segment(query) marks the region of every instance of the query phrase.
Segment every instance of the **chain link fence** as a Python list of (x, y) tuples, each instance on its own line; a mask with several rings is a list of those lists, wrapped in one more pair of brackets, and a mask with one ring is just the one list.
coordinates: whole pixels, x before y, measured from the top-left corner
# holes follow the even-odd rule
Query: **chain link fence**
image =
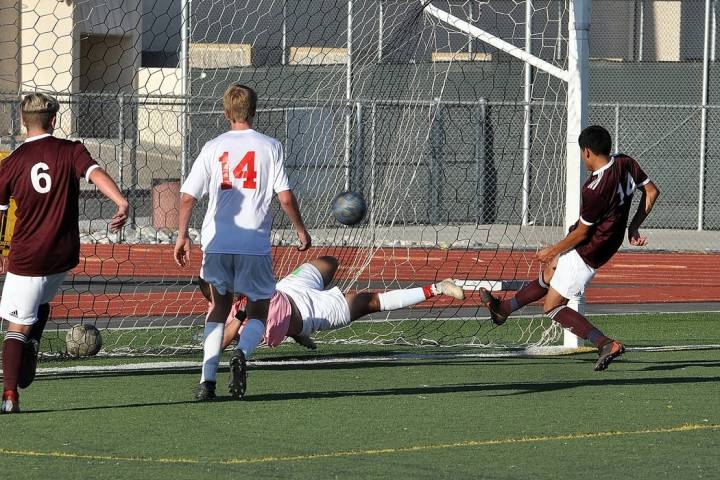
[[(517, 147), (523, 128), (522, 105), (482, 101), (474, 103), (391, 102), (355, 101), (352, 106), (353, 132), (352, 163), (344, 164), (344, 106), (312, 106), (306, 105), (260, 108), (256, 128), (283, 141), (289, 175), (303, 204), (319, 207), (329, 205), (329, 199), (347, 186), (365, 193), (371, 205), (377, 206), (373, 222), (409, 225), (486, 224), (519, 224), (522, 214), (519, 199), (524, 174), (530, 175), (530, 218), (535, 225), (562, 225), (564, 152), (546, 152), (545, 131), (536, 125), (529, 172), (524, 171)], [(700, 220), (704, 230), (720, 230), (720, 201), (715, 193), (720, 189), (720, 139), (712, 135), (708, 139), (704, 183), (700, 185), (700, 122), (702, 107), (694, 105), (615, 104), (590, 104), (590, 122), (606, 125), (614, 136), (614, 150), (636, 157), (663, 192), (663, 198), (647, 221), (648, 228), (694, 230)], [(179, 139), (177, 132), (181, 100), (79, 94), (67, 99), (60, 95), (63, 110), (79, 112), (71, 127), (69, 116), (60, 114), (59, 129), (70, 137), (82, 139), (95, 158), (110, 172), (131, 201), (133, 222), (143, 226), (153, 224), (153, 188), (163, 183), (180, 181)], [(191, 106), (191, 153), (196, 154), (207, 139), (213, 138), (228, 128), (221, 109), (208, 109), (205, 101), (196, 108)], [(81, 217), (91, 228), (112, 214), (112, 206), (97, 196), (91, 186), (83, 187)], [(308, 223), (315, 228), (331, 226), (328, 208), (307, 209)], [(0, 100), (0, 111), (14, 116), (11, 125), (20, 125), (16, 98)], [(720, 106), (708, 106), (709, 129), (720, 124)], [(394, 149), (409, 136), (416, 147), (399, 157)], [(13, 149), (23, 138), (19, 134), (3, 137), (3, 149)], [(414, 177), (408, 191), (398, 187), (398, 178)], [(533, 110), (541, 111), (548, 106), (536, 103)], [(384, 211), (377, 207), (379, 201), (387, 207)]]
[[(564, 109), (562, 88), (539, 73), (534, 78), (532, 131), (528, 169), (523, 162), (522, 66), (463, 34), (445, 29), (427, 39), (420, 26), (422, 19), (401, 2), (367, 0), (355, 2), (355, 41), (362, 59), (353, 78), (353, 97), (344, 101), (348, 3), (342, 0), (263, 2), (270, 10), (247, 29), (227, 28), (219, 20), (228, 7), (249, 8), (247, 2), (220, 0), (198, 3), (189, 20), (189, 67), (190, 98), (181, 96), (182, 2), (146, 2), (125, 11), (81, 0), (72, 5), (42, 5), (34, 14), (39, 18), (69, 18), (58, 39), (80, 33), (76, 78), (65, 90), (51, 88), (58, 79), (38, 67), (46, 58), (22, 56), (6, 41), (7, 53), (0, 53), (0, 92), (15, 92), (32, 83), (57, 96), (62, 105), (58, 127), (62, 135), (83, 140), (93, 155), (105, 166), (131, 200), (134, 226), (172, 227), (170, 207), (158, 207), (158, 186), (177, 185), (204, 143), (227, 128), (218, 99), (229, 82), (250, 79), (264, 97), (256, 128), (284, 142), (289, 172), (314, 228), (330, 225), (329, 202), (334, 194), (348, 187), (363, 191), (370, 202), (373, 223), (406, 225), (521, 224), (525, 212), (530, 224), (556, 226), (562, 224), (564, 196)], [(719, 173), (720, 142), (713, 133), (720, 123), (720, 73), (716, 67), (717, 1), (593, 0), (589, 122), (605, 125), (614, 135), (616, 150), (636, 157), (664, 192), (646, 226), (676, 231), (720, 231)], [(495, 31), (506, 40), (522, 46), (525, 23), (523, 3), (509, 0), (469, 1), (440, 2), (475, 26)], [(541, 57), (560, 65), (566, 61), (567, 13), (564, 1), (533, 2), (531, 49)], [(17, 94), (0, 94), (0, 149), (10, 150), (22, 141)], [(86, 185), (80, 212), (89, 232), (100, 227), (113, 210)], [(4, 11), (3, 38), (41, 28), (19, 22), (28, 12), (11, 3)], [(298, 44), (308, 44), (333, 60), (315, 65), (298, 63)], [(438, 83), (437, 66), (459, 51), (466, 55)], [(67, 60), (63, 52), (42, 48), (58, 62)], [(715, 248), (714, 244), (683, 244), (671, 248)], [(423, 48), (412, 50), (402, 43), (406, 35)], [(705, 46), (706, 5), (710, 6), (708, 42)], [(109, 41), (106, 36), (121, 33), (125, 39)], [(523, 184), (527, 184), (527, 205), (522, 202)], [(32, 78), (20, 78), (25, 70), (34, 72)], [(312, 102), (307, 93), (325, 98)], [(296, 92), (300, 99), (280, 98)], [(376, 20), (384, 12), (384, 23)]]

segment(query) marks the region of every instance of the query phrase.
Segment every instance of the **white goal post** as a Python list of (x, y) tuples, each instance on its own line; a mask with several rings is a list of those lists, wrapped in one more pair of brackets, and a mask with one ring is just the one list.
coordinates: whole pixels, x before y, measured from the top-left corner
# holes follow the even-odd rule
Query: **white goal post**
[[(504, 40), (428, 3), (424, 8), (427, 13), (459, 30), (567, 83), (566, 183), (565, 188), (566, 194), (564, 228), (565, 232), (580, 216), (580, 195), (584, 168), (581, 161), (579, 145), (577, 139), (582, 129), (587, 125), (588, 105), (589, 35), (591, 12), (591, 0), (569, 0), (568, 49), (568, 61), (566, 70), (559, 68)], [(566, 329), (564, 335), (564, 347), (579, 348), (584, 342)], [(570, 307), (584, 314), (584, 301), (571, 301)]]

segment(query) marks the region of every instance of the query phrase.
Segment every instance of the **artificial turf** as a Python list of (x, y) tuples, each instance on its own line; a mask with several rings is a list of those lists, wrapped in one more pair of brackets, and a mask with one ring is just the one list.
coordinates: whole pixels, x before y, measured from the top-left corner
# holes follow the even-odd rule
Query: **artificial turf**
[[(250, 374), (246, 401), (231, 401), (224, 393), (225, 372), (219, 375), (219, 402), (194, 403), (190, 397), (198, 373), (167, 373), (86, 378), (40, 378), (20, 397), (24, 413), (0, 417), (0, 470), (9, 478), (148, 478), (152, 479), (259, 478), (567, 478), (720, 478), (717, 456), (720, 446), (719, 358), (716, 350), (663, 352), (629, 352), (606, 372), (593, 372), (594, 353), (544, 358), (495, 358), (439, 357), (333, 365), (257, 366)], [(720, 319), (710, 314), (688, 315), (595, 318), (597, 324), (634, 344), (720, 343)], [(368, 346), (321, 347), (320, 353), (307, 353), (290, 346), (258, 356), (317, 356), (328, 350), (345, 355), (368, 351)], [(684, 334), (688, 328), (703, 330)], [(409, 351), (395, 346), (394, 352)]]

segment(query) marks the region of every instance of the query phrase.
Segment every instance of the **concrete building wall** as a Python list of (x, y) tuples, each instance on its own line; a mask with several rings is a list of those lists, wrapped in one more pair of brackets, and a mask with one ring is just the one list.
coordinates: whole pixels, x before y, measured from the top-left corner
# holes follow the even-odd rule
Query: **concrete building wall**
[(165, 145), (179, 148), (181, 143), (180, 118), (182, 111), (179, 100), (171, 98), (163, 99), (155, 96), (181, 96), (181, 74), (180, 69), (158, 68), (141, 68), (138, 72), (138, 93), (141, 99), (148, 94), (154, 97), (142, 99), (142, 103), (138, 105), (137, 120), (137, 126), (140, 144)]

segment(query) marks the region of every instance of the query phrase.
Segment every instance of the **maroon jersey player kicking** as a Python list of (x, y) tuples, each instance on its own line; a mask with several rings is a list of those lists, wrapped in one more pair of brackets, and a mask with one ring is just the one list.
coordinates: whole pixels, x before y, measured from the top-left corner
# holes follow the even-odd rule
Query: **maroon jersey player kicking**
[[(582, 201), (580, 218), (571, 228), (567, 236), (556, 244), (540, 250), (535, 258), (545, 265), (539, 278), (520, 289), (513, 298), (501, 301), (485, 290), (481, 290), (481, 299), (490, 310), (491, 318), (495, 324), (502, 325), (511, 313), (528, 304), (544, 298), (544, 313), (579, 337), (591, 341), (598, 349), (599, 358), (594, 367), (597, 371), (605, 370), (612, 361), (623, 353), (625, 348), (622, 343), (607, 337), (580, 314), (567, 306), (568, 300), (581, 297), (597, 270), (615, 254), (622, 244), (627, 229), (630, 245), (645, 246), (647, 239), (639, 234), (639, 228), (652, 209), (659, 194), (658, 189), (633, 158), (621, 154), (610, 156), (611, 138), (607, 130), (600, 126), (589, 126), (582, 131), (578, 140), (585, 166), (591, 172), (582, 189)], [(628, 224), (631, 202), (636, 189), (642, 190), (642, 198), (632, 221)]]
[(21, 103), (21, 117), (28, 134), (25, 142), (0, 164), (0, 221), (6, 213), (12, 195), (17, 203), (16, 222), (7, 263), (0, 257), (0, 273), (7, 272), (0, 301), (0, 317), (9, 322), (3, 345), (2, 364), (4, 386), (0, 413), (15, 413), (19, 411), (18, 387), (27, 388), (34, 378), (39, 342), (50, 312), (49, 304), (62, 282), (67, 272), (78, 265), (80, 248), (78, 217), (79, 180), (83, 179), (94, 184), (100, 191), (117, 205), (117, 210), (110, 223), (110, 230), (117, 231), (127, 220), (128, 204), (113, 180), (92, 158), (82, 143), (57, 138), (52, 135), (59, 106), (57, 100), (45, 94), (36, 93), (25, 96)]

